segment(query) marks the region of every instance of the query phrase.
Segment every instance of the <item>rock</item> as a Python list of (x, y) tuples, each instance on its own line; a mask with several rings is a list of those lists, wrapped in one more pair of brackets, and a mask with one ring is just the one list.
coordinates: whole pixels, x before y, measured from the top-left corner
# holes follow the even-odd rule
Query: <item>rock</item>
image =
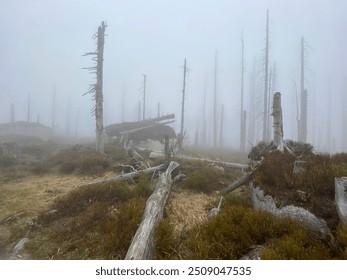
[(277, 216), (282, 217), (289, 217), (309, 226), (320, 238), (324, 238), (328, 236), (332, 236), (330, 230), (327, 225), (326, 221), (318, 218), (313, 214), (309, 211), (303, 208), (292, 205), (285, 206), (281, 208), (277, 208), (275, 201), (273, 197), (269, 195), (264, 195), (264, 192), (258, 187), (254, 187), (252, 181), (250, 181), (250, 191), (253, 208), (269, 212)]

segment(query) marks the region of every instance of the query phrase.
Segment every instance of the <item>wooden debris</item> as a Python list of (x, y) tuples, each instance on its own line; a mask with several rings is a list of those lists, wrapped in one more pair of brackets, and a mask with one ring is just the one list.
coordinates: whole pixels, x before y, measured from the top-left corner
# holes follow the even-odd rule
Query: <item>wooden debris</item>
[(245, 175), (231, 184), (225, 189), (222, 192), (223, 195), (225, 195), (230, 192), (248, 183), (252, 178), (253, 171)]
[(221, 165), (227, 167), (244, 171), (244, 170), (248, 169), (249, 166), (246, 164), (234, 163), (222, 161), (213, 160), (200, 158), (187, 156), (185, 155), (180, 155), (176, 156), (180, 159), (187, 160), (196, 160), (214, 164)]
[(126, 260), (145, 260), (152, 259), (153, 253), (153, 242), (155, 227), (157, 223), (163, 216), (165, 204), (168, 197), (170, 193), (173, 181), (171, 177), (171, 173), (180, 165), (173, 161), (172, 161), (165, 172), (161, 175), (158, 181), (155, 189), (153, 193), (149, 198), (146, 203), (146, 205), (141, 223), (133, 238), (132, 242), (125, 257)]
[(167, 165), (163, 164), (157, 166), (148, 168), (143, 170), (137, 171), (132, 172), (115, 176), (112, 176), (107, 178), (96, 180), (93, 181), (85, 184), (79, 185), (79, 187), (83, 187), (92, 185), (105, 183), (109, 182), (120, 181), (124, 181), (133, 179), (139, 176), (142, 172), (147, 174), (151, 174), (155, 172), (164, 170)]

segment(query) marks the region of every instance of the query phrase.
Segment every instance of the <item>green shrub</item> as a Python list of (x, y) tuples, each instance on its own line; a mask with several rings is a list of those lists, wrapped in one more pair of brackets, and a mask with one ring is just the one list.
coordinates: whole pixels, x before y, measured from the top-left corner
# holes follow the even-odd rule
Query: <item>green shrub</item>
[(47, 164), (51, 166), (58, 166), (58, 170), (62, 173), (66, 174), (70, 174), (75, 172), (79, 174), (88, 175), (100, 174), (108, 169), (111, 164), (111, 160), (106, 156), (99, 153), (91, 149), (85, 149), (82, 151), (78, 151), (71, 149), (63, 150), (59, 152), (47, 160)]
[(220, 184), (220, 180), (223, 175), (224, 175), (224, 171), (218, 169), (214, 167), (203, 167), (198, 170), (195, 170), (189, 173), (183, 187), (187, 189), (198, 191), (206, 193), (210, 193), (217, 190), (221, 189), (222, 185)]
[(35, 162), (37, 163), (33, 163), (30, 168), (31, 172), (33, 172), (35, 174), (44, 174), (49, 172), (50, 170), (50, 169), (45, 162)]
[(263, 245), (270, 242), (270, 248), (266, 251), (262, 251), (264, 258), (311, 259), (325, 259), (330, 257), (330, 251), (324, 242), (313, 238), (309, 230), (303, 227), (297, 222), (287, 218), (278, 218), (269, 213), (254, 210), (250, 208), (226, 205), (216, 216), (212, 217), (205, 222), (197, 225), (183, 236), (172, 236), (172, 225), (167, 221), (162, 221), (158, 226), (156, 233), (155, 243), (157, 249), (155, 258), (162, 259), (238, 259), (248, 252), (250, 247), (254, 245)]
[(9, 157), (7, 157), (0, 155), (0, 167), (2, 168), (6, 168), (16, 165), (17, 161), (13, 158)]
[(309, 231), (305, 229), (299, 228), (293, 231), (290, 235), (285, 235), (278, 239), (270, 242), (270, 245), (262, 249), (260, 254), (262, 259), (266, 260), (326, 260), (331, 258), (330, 250), (324, 242), (320, 240), (316, 240), (312, 239)]
[(336, 233), (337, 240), (338, 242), (339, 254), (341, 259), (347, 259), (347, 226), (340, 223), (338, 226)]
[(142, 171), (136, 181), (135, 193), (139, 196), (146, 197), (147, 197), (151, 194), (152, 190), (152, 185), (151, 181), (146, 173), (143, 172)]

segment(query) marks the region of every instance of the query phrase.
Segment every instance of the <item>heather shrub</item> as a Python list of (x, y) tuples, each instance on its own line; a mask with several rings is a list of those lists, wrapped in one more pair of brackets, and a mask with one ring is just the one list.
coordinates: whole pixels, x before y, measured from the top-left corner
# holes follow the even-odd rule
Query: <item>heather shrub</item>
[(220, 182), (221, 177), (224, 176), (224, 171), (219, 169), (215, 167), (202, 167), (197, 170), (195, 170), (189, 173), (183, 187), (192, 190), (206, 193), (210, 193), (217, 190), (221, 189), (222, 186)]
[(156, 259), (238, 259), (248, 252), (250, 247), (254, 245), (265, 245), (269, 243), (270, 249), (264, 252), (264, 258), (311, 259), (314, 258), (322, 259), (329, 258), (330, 253), (324, 242), (313, 238), (309, 230), (300, 225), (299, 223), (288, 218), (278, 218), (269, 213), (254, 210), (250, 208), (242, 206), (232, 206), (227, 204), (216, 216), (212, 217), (205, 222), (197, 224), (192, 230), (186, 232), (181, 236), (173, 236), (172, 226), (166, 218), (157, 227), (155, 242), (156, 246)]

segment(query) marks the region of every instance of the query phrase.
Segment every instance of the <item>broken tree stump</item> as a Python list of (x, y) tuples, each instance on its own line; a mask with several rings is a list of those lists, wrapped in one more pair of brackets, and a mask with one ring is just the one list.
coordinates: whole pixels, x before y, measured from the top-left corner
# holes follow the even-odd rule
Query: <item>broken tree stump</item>
[(340, 219), (343, 224), (347, 225), (347, 177), (343, 177), (341, 178), (335, 178), (335, 200), (337, 208), (337, 211)]
[(146, 206), (144, 212), (141, 223), (136, 232), (134, 236), (131, 244), (125, 257), (126, 260), (145, 260), (152, 259), (153, 253), (153, 241), (154, 237), (155, 227), (157, 223), (163, 216), (165, 204), (168, 197), (170, 193), (173, 181), (171, 177), (171, 173), (180, 165), (172, 160), (167, 169), (160, 177), (158, 181), (155, 189), (153, 193), (146, 202)]

